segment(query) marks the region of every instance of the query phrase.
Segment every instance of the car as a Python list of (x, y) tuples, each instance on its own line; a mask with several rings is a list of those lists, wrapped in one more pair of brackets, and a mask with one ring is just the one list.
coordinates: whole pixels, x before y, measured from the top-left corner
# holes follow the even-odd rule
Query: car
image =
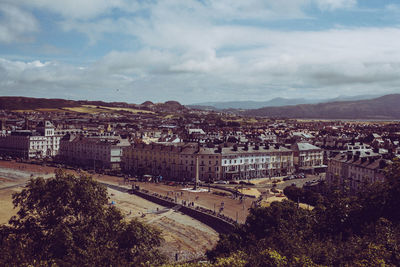
[(275, 193), (279, 193), (278, 189), (274, 188), (273, 189), (272, 187), (271, 192)]
[(227, 181), (219, 180), (220, 181), (216, 181), (213, 183), (220, 184), (227, 184), (228, 182)]
[(244, 181), (240, 181), (239, 184), (246, 185), (255, 185), (253, 183)]

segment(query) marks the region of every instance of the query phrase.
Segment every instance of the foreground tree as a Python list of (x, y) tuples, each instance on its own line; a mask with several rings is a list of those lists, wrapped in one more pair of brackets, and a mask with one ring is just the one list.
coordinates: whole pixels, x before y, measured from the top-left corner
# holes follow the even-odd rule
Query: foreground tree
[(0, 246), (2, 250), (0, 257), (0, 265), (11, 265), (20, 266), (29, 265), (94, 266), (109, 266), (113, 265), (136, 266), (148, 263), (161, 264), (164, 260), (157, 248), (162, 242), (159, 231), (136, 220), (125, 221), (122, 214), (113, 206), (108, 204), (107, 189), (88, 176), (84, 175), (77, 177), (57, 169), (55, 177), (47, 180), (42, 178), (32, 179), (22, 191), (13, 195), (13, 205), (18, 209), (18, 213), (10, 219), (9, 224), (0, 228)]
[[(228, 259), (236, 259), (239, 252), (243, 252), (247, 257), (242, 258), (245, 262), (244, 266), (276, 266), (281, 263), (291, 266), (399, 266), (400, 258), (400, 161), (396, 160), (386, 170), (386, 181), (371, 185), (357, 195), (350, 195), (344, 190), (338, 190), (334, 188), (323, 196), (316, 196), (314, 209), (306, 210), (299, 207), (292, 201), (273, 202), (270, 206), (251, 209), (244, 225), (238, 227), (236, 231), (226, 236), (222, 236), (215, 248), (207, 252), (208, 258), (216, 263), (219, 258)], [(292, 200), (296, 201), (302, 198), (306, 199), (306, 191), (295, 187), (289, 187), (284, 190)], [(271, 259), (280, 261), (271, 263)]]

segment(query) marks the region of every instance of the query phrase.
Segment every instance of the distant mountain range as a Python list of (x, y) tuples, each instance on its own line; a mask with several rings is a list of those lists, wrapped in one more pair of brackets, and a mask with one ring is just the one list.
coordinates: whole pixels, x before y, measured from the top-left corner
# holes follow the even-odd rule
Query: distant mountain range
[[(400, 119), (400, 94), (393, 94), (365, 100), (338, 101), (338, 100), (343, 98), (336, 98), (337, 101), (314, 104), (307, 104), (279, 106), (272, 106), (255, 109), (226, 109), (225, 112), (229, 112), (247, 116), (259, 116), (268, 117), (291, 118), (328, 119), (375, 119), (379, 120), (392, 119)], [(186, 108), (176, 101), (168, 101), (164, 103), (154, 103), (147, 101), (140, 105), (121, 102), (88, 101), (84, 100), (77, 101), (61, 99), (29, 98), (28, 97), (0, 97), (0, 109), (7, 110), (22, 110), (55, 109), (70, 107), (78, 107), (88, 105), (104, 107), (117, 107), (143, 109), (149, 109), (154, 111), (183, 112)], [(288, 103), (296, 103), (292, 98)], [(280, 104), (285, 103), (285, 99), (281, 100)], [(275, 104), (280, 102), (276, 100)]]
[(307, 104), (312, 104), (334, 102), (340, 101), (363, 100), (371, 99), (381, 96), (379, 95), (360, 95), (356, 96), (340, 96), (335, 98), (323, 99), (313, 99), (297, 98), (291, 99), (278, 97), (267, 101), (238, 101), (216, 102), (206, 102), (189, 105), (186, 106), (190, 108), (203, 109), (213, 110), (236, 109), (256, 109), (266, 107), (275, 107), (292, 105)]
[(353, 101), (339, 101), (326, 103), (312, 104), (306, 104), (290, 106), (274, 107), (265, 107), (257, 109), (248, 110), (240, 112), (240, 114), (250, 116), (282, 117), (289, 118), (341, 119), (400, 119), (400, 94), (391, 94), (372, 99)]

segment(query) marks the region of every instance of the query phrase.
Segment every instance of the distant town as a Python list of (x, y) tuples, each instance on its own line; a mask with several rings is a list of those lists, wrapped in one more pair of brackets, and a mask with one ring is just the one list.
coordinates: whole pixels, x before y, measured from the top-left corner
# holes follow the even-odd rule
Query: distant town
[(1, 123), (0, 153), (3, 160), (13, 159), (26, 162), (38, 162), (57, 166), (79, 168), (93, 172), (112, 174), (140, 179), (146, 179), (183, 182), (194, 182), (197, 170), (200, 183), (223, 183), (245, 181), (260, 178), (272, 178), (289, 179), (297, 174), (317, 174), (319, 179), (308, 186), (318, 186), (318, 183), (347, 185), (355, 192), (370, 183), (384, 179), (383, 168), (400, 154), (400, 127), (398, 123), (384, 122), (302, 120), (277, 118), (247, 117), (210, 110), (190, 109), (174, 101), (158, 104), (149, 101), (132, 108), (116, 103), (107, 106), (93, 105), (53, 108), (35, 108), (15, 110), (1, 110)]

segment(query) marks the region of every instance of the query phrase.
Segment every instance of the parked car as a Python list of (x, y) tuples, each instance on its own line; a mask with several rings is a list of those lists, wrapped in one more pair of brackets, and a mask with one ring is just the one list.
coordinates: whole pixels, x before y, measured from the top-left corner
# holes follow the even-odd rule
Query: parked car
[(248, 185), (255, 185), (253, 183), (244, 181), (240, 181), (239, 184)]
[(213, 183), (220, 184), (227, 184), (228, 182), (227, 181), (219, 180), (217, 181), (216, 181)]

